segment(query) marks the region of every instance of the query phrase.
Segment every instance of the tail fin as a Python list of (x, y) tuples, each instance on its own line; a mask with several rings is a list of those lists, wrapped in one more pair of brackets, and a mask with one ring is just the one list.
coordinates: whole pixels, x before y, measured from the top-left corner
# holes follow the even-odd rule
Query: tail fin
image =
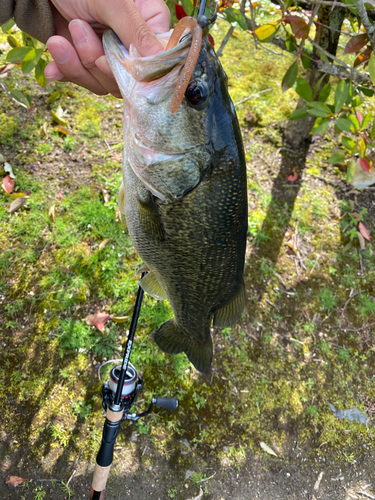
[(154, 334), (154, 339), (157, 345), (165, 352), (171, 354), (175, 354), (183, 352), (186, 354), (189, 360), (197, 370), (204, 374), (206, 374), (210, 372), (211, 365), (213, 354), (212, 340), (209, 331), (206, 342), (200, 342), (179, 332), (178, 327), (174, 318), (173, 318), (162, 325)]

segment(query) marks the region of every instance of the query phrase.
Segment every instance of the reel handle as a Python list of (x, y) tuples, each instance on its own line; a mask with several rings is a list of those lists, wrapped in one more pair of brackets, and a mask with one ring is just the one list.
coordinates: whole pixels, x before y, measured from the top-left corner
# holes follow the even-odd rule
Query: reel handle
[(165, 408), (171, 411), (175, 411), (178, 406), (178, 401), (176, 398), (172, 397), (168, 398), (160, 397), (155, 397), (157, 398), (153, 398), (152, 402), (157, 406)]

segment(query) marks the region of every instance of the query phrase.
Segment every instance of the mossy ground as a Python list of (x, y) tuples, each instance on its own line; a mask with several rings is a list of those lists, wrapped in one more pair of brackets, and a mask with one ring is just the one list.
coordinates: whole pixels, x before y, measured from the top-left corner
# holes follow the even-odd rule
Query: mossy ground
[[(281, 95), (280, 80), (291, 60), (255, 49), (250, 34), (231, 38), (222, 58), (234, 103), (253, 95), (237, 107), (248, 161), (249, 233), (245, 275), (248, 304), (242, 320), (235, 328), (213, 332), (215, 351), (212, 375), (204, 377), (195, 372), (184, 355), (166, 356), (156, 346), (148, 334), (172, 315), (169, 306), (145, 296), (132, 361), (144, 377), (145, 385), (138, 408), (142, 409), (154, 394), (177, 396), (180, 408), (172, 414), (160, 410), (135, 425), (123, 425), (109, 489), (117, 497), (119, 477), (130, 474), (161, 498), (184, 498), (204, 487), (205, 498), (229, 498), (232, 471), (242, 477), (249, 473), (249, 463), (258, 464), (257, 475), (278, 474), (280, 469), (300, 471), (331, 466), (356, 473), (373, 453), (375, 434), (373, 427), (335, 418), (327, 403), (342, 409), (356, 406), (364, 412), (375, 409), (374, 340), (375, 306), (375, 266), (373, 242), (360, 251), (357, 235), (358, 216), (370, 231), (374, 226), (374, 194), (348, 190), (327, 162), (334, 140), (318, 141), (307, 151), (288, 151), (282, 145), (281, 124), (291, 113), (298, 99), (293, 90)], [(80, 449), (80, 467), (87, 483), (99, 443), (103, 424), (97, 367), (104, 360), (121, 357), (128, 324), (107, 323), (103, 334), (85, 322), (86, 315), (101, 310), (118, 316), (129, 315), (137, 289), (135, 271), (140, 264), (124, 225), (116, 211), (116, 198), (121, 178), (122, 109), (114, 98), (98, 98), (75, 86), (56, 83), (42, 90), (22, 78), (16, 68), (3, 83), (21, 85), (32, 96), (33, 111), (26, 110), (3, 98), (0, 111), (0, 150), (13, 167), (17, 192), (32, 192), (25, 206), (13, 215), (7, 214), (10, 200), (4, 193), (0, 199), (0, 343), (1, 462), (4, 476), (29, 474), (36, 478), (67, 479)], [(37, 483), (16, 493), (0, 488), (6, 498), (54, 498), (69, 497), (61, 482), (51, 486)], [(51, 111), (59, 105), (67, 112), (69, 136), (53, 130)], [(265, 457), (259, 444), (263, 441), (275, 450), (279, 458)], [(160, 459), (165, 465), (160, 481), (148, 471), (156, 470)], [(294, 167), (299, 177), (295, 183), (286, 181)], [(76, 479), (70, 485), (77, 494), (83, 492)], [(218, 44), (223, 35), (224, 27), (213, 33)], [(197, 473), (184, 480), (187, 468)], [(333, 491), (329, 479), (323, 492)], [(128, 443), (132, 432), (138, 441)], [(274, 489), (269, 498), (278, 498)], [(225, 490), (219, 486), (224, 476)]]

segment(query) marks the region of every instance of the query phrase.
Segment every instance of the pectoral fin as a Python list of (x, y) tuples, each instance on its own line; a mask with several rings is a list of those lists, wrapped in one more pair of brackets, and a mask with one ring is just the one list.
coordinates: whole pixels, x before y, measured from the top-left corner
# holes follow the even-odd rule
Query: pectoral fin
[(140, 284), (143, 290), (158, 300), (166, 300), (167, 298), (166, 294), (162, 287), (153, 273), (149, 272), (148, 274), (141, 279)]
[(156, 205), (152, 195), (148, 190), (144, 190), (146, 191), (138, 194), (138, 207), (139, 221), (143, 228), (148, 234), (150, 238), (159, 241), (165, 241), (165, 233), (163, 225)]
[(122, 182), (119, 190), (118, 201), (118, 209), (119, 209), (121, 213), (125, 215), (125, 192), (123, 182)]
[(223, 307), (217, 311), (214, 317), (213, 325), (216, 327), (223, 328), (229, 327), (233, 325), (238, 322), (241, 316), (245, 306), (245, 288), (243, 282), (241, 287), (234, 297)]

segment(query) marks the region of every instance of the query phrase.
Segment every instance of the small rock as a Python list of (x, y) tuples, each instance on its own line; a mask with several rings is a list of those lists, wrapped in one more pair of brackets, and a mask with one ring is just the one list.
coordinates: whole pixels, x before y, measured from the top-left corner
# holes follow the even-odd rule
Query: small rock
[(137, 442), (137, 439), (139, 434), (135, 431), (133, 431), (131, 436), (130, 439), (131, 442)]
[(185, 480), (189, 479), (194, 473), (194, 471), (188, 469), (187, 471), (186, 469), (185, 476)]

